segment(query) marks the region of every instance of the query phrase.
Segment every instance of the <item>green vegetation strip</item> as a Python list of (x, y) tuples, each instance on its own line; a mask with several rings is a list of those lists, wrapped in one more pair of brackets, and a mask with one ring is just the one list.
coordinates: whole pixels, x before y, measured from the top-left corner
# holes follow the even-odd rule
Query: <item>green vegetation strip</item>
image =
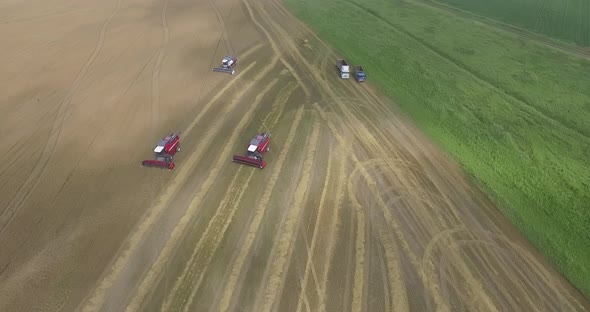
[(583, 46), (590, 46), (590, 1), (586, 0), (469, 0), (438, 0), (437, 2), (447, 4), (460, 9), (517, 26), (525, 29), (552, 37), (563, 41), (570, 42)]
[(376, 84), (413, 118), (426, 133), (456, 158), (463, 166), (494, 198), (504, 212), (536, 246), (548, 256), (572, 283), (590, 298), (590, 63), (520, 39), (513, 35), (448, 12), (409, 1), (381, 0), (285, 0), (291, 10), (348, 59), (349, 63), (363, 65), (370, 82)]

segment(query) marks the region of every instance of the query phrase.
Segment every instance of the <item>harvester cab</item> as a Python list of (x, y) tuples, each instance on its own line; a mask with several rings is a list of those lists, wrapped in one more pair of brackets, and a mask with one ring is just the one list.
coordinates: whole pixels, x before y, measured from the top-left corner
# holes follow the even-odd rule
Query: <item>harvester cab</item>
[(151, 160), (146, 160), (142, 161), (142, 165), (147, 166), (156, 167), (167, 168), (171, 171), (175, 166), (173, 159), (174, 155), (181, 150), (180, 145), (180, 133), (172, 133), (159, 141), (154, 149), (155, 159)]
[(262, 155), (258, 150), (256, 145), (250, 145), (248, 148), (247, 156), (253, 158), (253, 159), (262, 160)]
[(265, 167), (266, 163), (263, 159), (263, 154), (270, 151), (269, 145), (270, 139), (270, 133), (266, 132), (266, 133), (257, 134), (250, 142), (247, 147), (247, 151), (246, 156), (234, 155), (233, 157), (233, 161), (239, 163), (252, 166), (258, 167), (261, 169)]
[(213, 69), (213, 71), (218, 72), (228, 73), (233, 75), (235, 72), (234, 68), (237, 62), (236, 58), (232, 56), (226, 56), (222, 59), (221, 66), (222, 67), (217, 67)]

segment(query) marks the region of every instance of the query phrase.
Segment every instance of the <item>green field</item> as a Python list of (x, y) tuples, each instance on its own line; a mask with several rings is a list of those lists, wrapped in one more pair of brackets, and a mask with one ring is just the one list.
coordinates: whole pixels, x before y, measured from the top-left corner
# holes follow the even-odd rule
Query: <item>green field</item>
[(447, 4), (457, 8), (514, 25), (529, 30), (583, 46), (590, 46), (590, 1), (585, 0), (468, 0), (437, 0), (438, 2)]
[(362, 64), (368, 74), (368, 80), (378, 86), (409, 114), (424, 131), (458, 160), (464, 167), (493, 197), (507, 216), (524, 232), (531, 241), (551, 259), (570, 281), (590, 298), (590, 62), (520, 39), (515, 35), (440, 9), (408, 1), (382, 0), (285, 0), (292, 11), (354, 64)]

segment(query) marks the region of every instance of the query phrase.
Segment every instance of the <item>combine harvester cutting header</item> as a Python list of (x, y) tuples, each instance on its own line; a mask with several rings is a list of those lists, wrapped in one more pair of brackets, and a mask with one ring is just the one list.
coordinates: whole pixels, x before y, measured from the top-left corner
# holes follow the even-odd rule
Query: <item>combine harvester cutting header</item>
[(174, 154), (180, 151), (180, 133), (173, 133), (160, 140), (156, 147), (154, 148), (155, 158), (157, 159), (151, 160), (146, 160), (142, 161), (142, 166), (154, 167), (167, 168), (171, 171), (175, 166), (173, 159)]
[(221, 66), (221, 67), (212, 68), (214, 72), (217, 72), (228, 73), (233, 75), (235, 72), (234, 68), (237, 63), (237, 59), (235, 57), (231, 56), (226, 56), (222, 59)]
[(262, 169), (266, 166), (266, 162), (263, 159), (263, 154), (269, 151), (271, 149), (268, 147), (270, 140), (271, 135), (268, 131), (264, 133), (258, 134), (252, 139), (247, 147), (247, 153), (245, 156), (235, 155), (233, 157), (233, 162), (234, 162), (251, 166), (258, 167)]

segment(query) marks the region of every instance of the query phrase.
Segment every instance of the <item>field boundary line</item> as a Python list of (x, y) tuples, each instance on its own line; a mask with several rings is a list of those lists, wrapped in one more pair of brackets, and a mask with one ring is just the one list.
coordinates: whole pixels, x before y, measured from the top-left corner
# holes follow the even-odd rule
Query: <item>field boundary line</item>
[(581, 58), (588, 60), (590, 60), (590, 53), (577, 46), (570, 46), (568, 43), (562, 42), (558, 39), (532, 31), (492, 18), (487, 17), (482, 15), (445, 4), (435, 0), (413, 0), (416, 5), (427, 6), (439, 10), (453, 13), (453, 14), (480, 21), (488, 26), (507, 32), (516, 36), (519, 38), (529, 40), (541, 45)]
[(494, 91), (501, 98), (508, 99), (523, 104), (518, 110), (526, 112), (528, 110), (536, 113), (548, 121), (561, 127), (577, 134), (588, 141), (588, 135), (576, 128), (571, 127), (561, 120), (561, 117), (553, 116), (549, 115), (544, 109), (535, 106), (524, 99), (520, 95), (516, 94), (510, 89), (505, 89), (498, 85), (491, 79), (470, 68), (469, 66), (464, 64), (460, 61), (435, 47), (427, 42), (398, 25), (391, 23), (362, 5), (357, 3), (352, 0), (342, 0), (374, 17), (385, 24), (389, 26), (394, 30), (410, 38), (420, 45), (421, 45), (431, 52), (477, 80)]

